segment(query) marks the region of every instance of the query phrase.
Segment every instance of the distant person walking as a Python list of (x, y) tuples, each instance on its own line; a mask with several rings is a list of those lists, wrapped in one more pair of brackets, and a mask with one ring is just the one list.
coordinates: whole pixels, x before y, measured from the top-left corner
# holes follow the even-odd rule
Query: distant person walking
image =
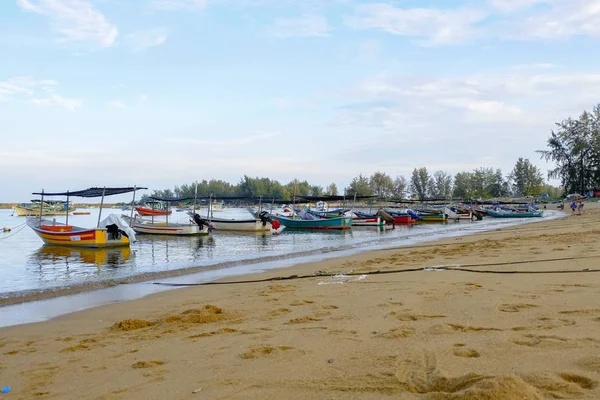
[(574, 200), (571, 204), (572, 213), (576, 212), (575, 211), (577, 206), (575, 201)]
[(578, 214), (580, 215), (582, 214), (582, 210), (584, 206), (584, 205), (583, 201), (579, 201), (577, 209), (578, 209)]

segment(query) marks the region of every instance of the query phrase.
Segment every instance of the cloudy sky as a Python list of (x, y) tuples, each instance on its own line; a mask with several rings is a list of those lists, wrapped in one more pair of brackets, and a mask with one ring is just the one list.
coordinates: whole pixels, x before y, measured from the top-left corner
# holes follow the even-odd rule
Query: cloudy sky
[(0, 201), (28, 201), (31, 191), (79, 189), (91, 186), (143, 185), (156, 190), (199, 179), (218, 178), (237, 183), (242, 175), (267, 176), (286, 182), (296, 177), (325, 186), (333, 181), (342, 189), (355, 175), (383, 171), (395, 177), (421, 165), (454, 173), (483, 166), (503, 169), (507, 174), (518, 157), (526, 157), (546, 171), (549, 166), (537, 156), (556, 121), (576, 115), (600, 101), (600, 0), (398, 0), (394, 1), (332, 0), (4, 0), (0, 2)]

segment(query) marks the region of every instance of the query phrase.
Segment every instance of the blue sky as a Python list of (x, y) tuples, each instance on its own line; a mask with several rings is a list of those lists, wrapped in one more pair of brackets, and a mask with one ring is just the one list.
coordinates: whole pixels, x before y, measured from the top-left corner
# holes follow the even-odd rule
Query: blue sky
[(2, 142), (0, 149), (0, 201), (28, 201), (33, 190), (74, 190), (92, 186), (144, 185), (154, 190), (212, 177), (237, 183), (242, 175), (266, 176), (286, 182), (298, 177), (323, 186), (335, 182), (342, 189), (355, 175), (377, 172), (408, 176), (414, 167), (425, 166), (432, 172), (439, 169), (454, 173), (482, 166), (500, 168), (507, 174), (518, 157), (526, 157), (546, 171), (549, 167), (534, 151), (543, 147), (555, 122), (581, 113), (599, 101), (600, 81), (598, 42), (600, 35), (600, 0), (410, 0), (388, 1), (326, 0), (9, 0), (0, 2), (0, 126)]

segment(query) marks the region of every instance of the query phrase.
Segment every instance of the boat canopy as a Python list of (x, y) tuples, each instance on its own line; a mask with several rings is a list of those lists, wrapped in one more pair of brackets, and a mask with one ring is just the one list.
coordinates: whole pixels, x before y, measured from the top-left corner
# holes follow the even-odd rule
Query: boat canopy
[[(180, 202), (194, 199), (194, 197), (164, 197), (150, 196), (149, 198), (158, 202)], [(150, 203), (152, 202), (147, 202)]]
[[(354, 195), (343, 196), (297, 196), (310, 201), (331, 201), (350, 200), (354, 198)], [(378, 196), (358, 196), (357, 194), (356, 199), (366, 199), (375, 198)]]
[(82, 197), (89, 198), (115, 195), (133, 192), (137, 190), (148, 189), (144, 187), (134, 187), (112, 188), (93, 187), (87, 189), (75, 191), (59, 192), (46, 192), (32, 193), (33, 195), (54, 196), (59, 196)]

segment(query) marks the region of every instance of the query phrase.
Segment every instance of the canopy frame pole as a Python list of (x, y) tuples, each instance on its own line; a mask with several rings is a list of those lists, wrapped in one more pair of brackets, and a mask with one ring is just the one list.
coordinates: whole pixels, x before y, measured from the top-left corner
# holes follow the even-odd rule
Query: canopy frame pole
[(136, 187), (138, 186), (134, 185), (134, 188), (132, 202), (131, 207), (130, 220), (133, 221), (133, 216), (135, 207), (135, 203)]
[(259, 215), (262, 211), (262, 194), (259, 198)]
[(170, 209), (170, 207), (171, 203), (168, 201), (165, 202), (166, 210), (166, 222), (168, 226), (169, 213)]
[(151, 223), (154, 223), (155, 206), (155, 200), (152, 200), (151, 207), (152, 212), (151, 213)]
[(192, 217), (195, 216), (196, 207), (197, 201), (198, 183), (196, 181), (194, 196), (194, 202), (193, 206)]
[(40, 227), (41, 225), (42, 217), (43, 207), (44, 193), (44, 189), (42, 189), (40, 205), (40, 212), (39, 216), (40, 222)]
[(68, 226), (69, 212), (69, 191), (67, 191), (66, 209), (66, 220), (65, 225)]
[(103, 205), (104, 201), (105, 193), (106, 186), (103, 187), (103, 188), (101, 200), (98, 219), (97, 226), (97, 228), (99, 228), (102, 212)]
[(274, 197), (273, 197), (271, 205), (270, 213), (272, 216), (273, 211), (274, 201)]

